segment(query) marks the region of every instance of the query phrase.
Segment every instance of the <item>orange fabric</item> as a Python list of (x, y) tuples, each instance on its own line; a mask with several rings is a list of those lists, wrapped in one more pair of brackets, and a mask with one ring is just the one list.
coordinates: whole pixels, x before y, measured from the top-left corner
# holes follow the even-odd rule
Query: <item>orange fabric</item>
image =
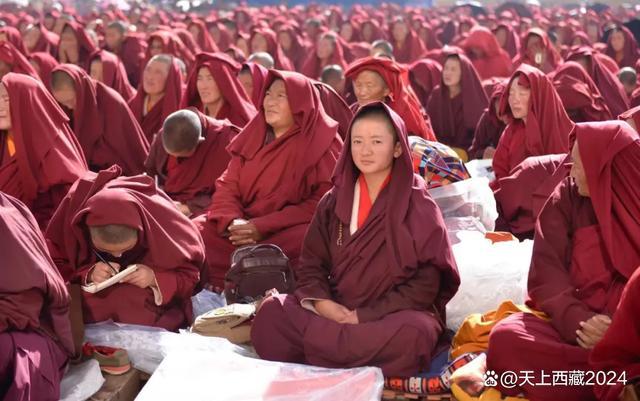
[(15, 141), (14, 143), (13, 135), (9, 131), (7, 138), (7, 147), (9, 156), (13, 157), (16, 152)]
[[(359, 229), (365, 222), (371, 210), (372, 206), (371, 198), (370, 198), (367, 184), (363, 174), (361, 174), (358, 180), (360, 195), (358, 209), (358, 213), (357, 228)], [(387, 186), (391, 179), (391, 175), (389, 174), (383, 183), (381, 189), (381, 191)]]
[(473, 314), (467, 317), (457, 332), (452, 341), (452, 345), (451, 358), (454, 359), (467, 353), (476, 352), (485, 352), (488, 348), (490, 332), (497, 323), (503, 319), (515, 313), (522, 312), (531, 313), (540, 318), (548, 321), (550, 319), (542, 312), (531, 309), (524, 305), (517, 305), (510, 301), (503, 301), (497, 309), (484, 314)]

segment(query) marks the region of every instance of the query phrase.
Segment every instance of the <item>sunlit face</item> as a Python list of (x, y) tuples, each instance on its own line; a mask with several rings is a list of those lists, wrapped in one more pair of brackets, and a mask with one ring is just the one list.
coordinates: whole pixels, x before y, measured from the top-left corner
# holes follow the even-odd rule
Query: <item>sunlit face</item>
[(322, 38), (318, 41), (317, 52), (317, 56), (322, 60), (328, 60), (333, 53), (334, 49), (334, 44), (331, 39), (324, 37), (326, 38)]
[(625, 38), (623, 32), (619, 31), (620, 30), (616, 30), (611, 33), (611, 45), (614, 51), (617, 52), (622, 52), (624, 48), (625, 42)]
[(0, 83), (0, 130), (7, 130), (11, 129), (10, 102), (9, 95), (7, 90), (4, 84)]
[(351, 24), (350, 23), (346, 23), (341, 26), (340, 33), (340, 35), (345, 41), (350, 42), (352, 38), (353, 34), (353, 28)]
[(155, 60), (148, 63), (143, 73), (143, 91), (149, 95), (159, 95), (164, 93), (166, 84), (170, 69), (168, 64), (162, 61)]
[(78, 50), (78, 41), (74, 31), (70, 26), (66, 26), (60, 36), (60, 47), (68, 51), (73, 49)]
[(135, 237), (121, 243), (112, 244), (107, 242), (102, 241), (98, 236), (91, 235), (91, 239), (93, 246), (97, 251), (101, 252), (105, 252), (110, 254), (114, 257), (119, 258), (127, 251), (133, 249), (136, 245), (138, 240)]
[(292, 45), (292, 40), (291, 35), (287, 32), (280, 32), (278, 35), (278, 41), (281, 47), (286, 51), (290, 50)]
[(23, 41), (27, 49), (31, 51), (34, 49), (37, 44), (41, 34), (39, 29), (36, 27), (31, 27), (26, 31), (23, 37)]
[(409, 31), (407, 26), (405, 22), (396, 22), (393, 27), (392, 34), (395, 41), (399, 43), (403, 43)]
[(0, 79), (5, 75), (12, 71), (12, 66), (9, 64), (5, 62), (0, 60)]
[(238, 76), (238, 79), (243, 87), (246, 93), (249, 97), (251, 97), (253, 93), (254, 86), (252, 74), (248, 71), (243, 71), (245, 72), (241, 72)]
[(266, 122), (276, 131), (285, 131), (293, 125), (294, 121), (287, 94), (285, 85), (283, 80), (278, 79), (274, 81), (266, 92), (263, 102)]
[(390, 92), (383, 78), (376, 72), (368, 70), (366, 70), (359, 73), (354, 82), (354, 91), (359, 105), (363, 105), (375, 101), (383, 101)]
[(61, 87), (56, 89), (52, 89), (52, 93), (57, 102), (63, 106), (70, 110), (74, 110), (76, 106), (76, 93), (75, 88), (69, 85), (62, 85)]
[(509, 99), (508, 97), (509, 104), (513, 117), (517, 119), (526, 119), (527, 115), (528, 115), (531, 92), (530, 88), (527, 88), (519, 84), (520, 77), (516, 77), (513, 81), (509, 89)]
[(204, 105), (214, 104), (222, 99), (222, 95), (216, 82), (211, 73), (207, 67), (202, 67), (198, 72), (196, 86), (201, 100)]
[(164, 52), (164, 45), (161, 39), (158, 38), (154, 38), (151, 42), (149, 46), (149, 53), (152, 57), (156, 55), (161, 54)]
[(578, 144), (577, 140), (572, 150), (571, 155), (573, 162), (571, 169), (570, 174), (578, 188), (579, 194), (584, 197), (590, 197), (590, 193), (588, 184), (586, 176), (580, 155)]
[(391, 170), (395, 158), (399, 157), (402, 152), (400, 143), (395, 140), (395, 136), (391, 128), (390, 124), (381, 117), (375, 117), (363, 118), (356, 121), (351, 128), (351, 153), (353, 161), (362, 174), (375, 174)]
[(100, 59), (96, 59), (91, 62), (90, 69), (90, 77), (98, 81), (103, 82), (103, 64), (101, 60)]
[(105, 41), (109, 49), (114, 50), (119, 48), (121, 44), (124, 39), (124, 35), (116, 28), (107, 28), (105, 31)]
[(443, 68), (442, 75), (443, 79), (443, 83), (448, 87), (456, 87), (460, 86), (461, 82), (461, 64), (460, 60), (456, 57), (449, 57), (445, 62)]
[(495, 36), (501, 48), (503, 48), (506, 46), (508, 35), (507, 29), (503, 27), (500, 28), (495, 31)]
[(252, 53), (261, 52), (268, 52), (268, 43), (266, 39), (263, 35), (259, 34), (255, 34), (252, 39), (251, 42), (251, 51)]

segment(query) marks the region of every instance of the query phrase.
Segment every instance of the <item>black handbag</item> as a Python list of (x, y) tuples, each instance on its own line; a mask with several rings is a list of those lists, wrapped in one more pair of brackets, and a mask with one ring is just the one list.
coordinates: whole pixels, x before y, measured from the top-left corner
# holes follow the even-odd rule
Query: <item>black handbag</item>
[(231, 258), (231, 267), (225, 276), (224, 289), (227, 304), (253, 302), (264, 296), (266, 291), (274, 288), (281, 293), (291, 293), (295, 287), (294, 277), (290, 265), (289, 259), (278, 246), (271, 244), (259, 244), (242, 246), (234, 251)]

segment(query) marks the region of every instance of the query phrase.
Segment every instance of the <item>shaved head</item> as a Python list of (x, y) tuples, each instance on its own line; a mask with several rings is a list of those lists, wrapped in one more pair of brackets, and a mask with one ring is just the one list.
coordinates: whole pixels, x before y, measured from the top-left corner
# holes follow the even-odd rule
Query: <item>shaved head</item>
[(94, 242), (97, 240), (102, 243), (111, 244), (120, 244), (138, 240), (138, 233), (136, 229), (125, 225), (115, 224), (108, 224), (110, 225), (94, 226), (89, 226), (91, 237)]
[(194, 112), (187, 109), (174, 112), (165, 119), (163, 126), (162, 135), (163, 145), (166, 151), (171, 155), (178, 157), (184, 157), (188, 156), (194, 152), (199, 143), (203, 140), (202, 135), (202, 126), (199, 116)]

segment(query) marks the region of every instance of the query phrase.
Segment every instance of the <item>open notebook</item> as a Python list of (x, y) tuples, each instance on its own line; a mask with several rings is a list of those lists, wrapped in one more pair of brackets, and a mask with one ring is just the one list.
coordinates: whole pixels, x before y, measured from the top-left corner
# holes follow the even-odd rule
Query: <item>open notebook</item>
[(98, 284), (93, 283), (86, 286), (82, 286), (83, 290), (90, 293), (96, 293), (115, 284), (119, 282), (126, 277), (137, 270), (137, 265), (134, 264), (129, 266), (115, 275), (104, 281)]

